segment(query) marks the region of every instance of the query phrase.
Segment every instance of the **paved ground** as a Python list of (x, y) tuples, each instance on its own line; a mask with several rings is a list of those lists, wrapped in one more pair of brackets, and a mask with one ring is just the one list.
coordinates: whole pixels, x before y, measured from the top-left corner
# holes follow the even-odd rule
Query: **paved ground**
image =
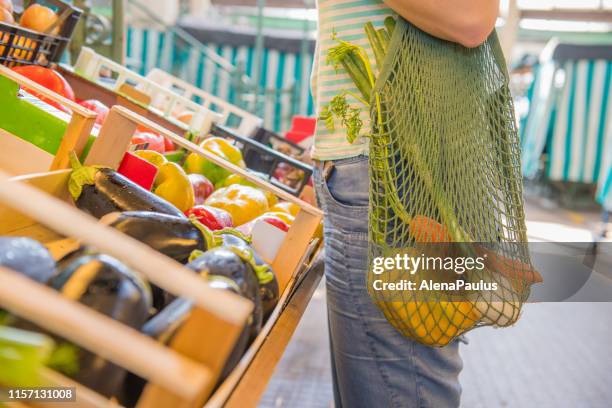
[[(521, 408), (605, 408), (612, 407), (612, 303), (549, 303), (543, 304), (527, 305), (519, 323), (512, 328), (502, 329), (481, 328), (468, 334), (470, 344), (461, 348), (465, 366), (460, 378), (463, 386), (462, 406), (468, 408), (516, 407)], [(324, 291), (320, 287), (307, 310), (261, 402), (260, 407), (323, 408), (332, 407), (332, 394), (330, 382), (325, 313)], [(530, 239), (562, 241), (589, 241), (599, 215), (593, 213), (581, 214), (550, 207), (541, 202), (530, 202), (527, 208)]]

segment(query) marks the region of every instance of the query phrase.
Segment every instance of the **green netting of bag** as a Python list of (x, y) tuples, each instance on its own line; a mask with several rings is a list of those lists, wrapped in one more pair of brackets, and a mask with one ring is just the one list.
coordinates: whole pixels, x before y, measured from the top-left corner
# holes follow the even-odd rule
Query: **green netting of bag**
[[(373, 281), (395, 282), (408, 277), (405, 270), (393, 269), (381, 273), (368, 272), (368, 284), (370, 295), (392, 325), (406, 336), (428, 345), (443, 346), (470, 329), (482, 325), (508, 326), (517, 321), (523, 303), (528, 298), (531, 284), (539, 279), (529, 260), (522, 196), (519, 145), (505, 62), (495, 33), (480, 47), (472, 49), (434, 38), (401, 19), (393, 32), (381, 71), (378, 76), (371, 105), (372, 134), (370, 140), (370, 265), (379, 257), (391, 257), (400, 252), (414, 255), (484, 258), (485, 269), (446, 273), (422, 266), (408, 278), (418, 285), (421, 281), (452, 283), (461, 288), (478, 282), (495, 283), (497, 289), (467, 290), (374, 290)], [(441, 242), (456, 243), (444, 246)]]
[[(338, 44), (329, 50), (327, 62), (349, 74), (359, 92), (341, 91), (322, 109), (320, 117), (331, 131), (339, 123), (346, 129), (348, 141), (354, 141), (363, 129), (359, 115), (363, 108), (371, 112), (369, 143), (370, 191), (370, 268), (367, 279), (369, 294), (392, 325), (404, 335), (427, 345), (443, 346), (472, 328), (484, 325), (507, 326), (515, 323), (534, 283), (542, 280), (529, 259), (522, 196), (519, 144), (505, 63), (495, 32), (481, 46), (471, 49), (432, 37), (401, 19), (387, 18), (379, 30), (369, 22), (363, 27), (381, 72), (373, 72), (366, 49), (331, 35)], [(396, 264), (384, 265), (376, 262), (400, 257), (420, 258), (422, 262), (409, 270)], [(466, 258), (479, 263), (479, 267), (465, 268)], [(414, 287), (397, 285), (407, 281)], [(450, 267), (440, 264), (450, 259)]]

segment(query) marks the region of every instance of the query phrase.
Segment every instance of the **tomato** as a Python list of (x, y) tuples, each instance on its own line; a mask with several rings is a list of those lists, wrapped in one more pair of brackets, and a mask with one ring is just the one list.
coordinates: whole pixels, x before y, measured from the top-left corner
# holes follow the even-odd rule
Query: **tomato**
[(137, 132), (133, 137), (131, 143), (132, 145), (149, 144), (146, 148), (148, 150), (152, 150), (161, 153), (165, 152), (163, 136), (148, 132)]
[(98, 100), (94, 99), (87, 100), (78, 102), (82, 106), (98, 114), (97, 115), (95, 123), (101, 125), (103, 124), (107, 117), (110, 110), (107, 106)]
[[(75, 98), (74, 92), (70, 85), (62, 75), (51, 69), (39, 66), (31, 65), (27, 66), (12, 67), (12, 70), (48, 89), (74, 102)], [(37, 93), (26, 88), (25, 90), (29, 93), (37, 97), (43, 101), (65, 112), (70, 112), (65, 106), (52, 101)]]

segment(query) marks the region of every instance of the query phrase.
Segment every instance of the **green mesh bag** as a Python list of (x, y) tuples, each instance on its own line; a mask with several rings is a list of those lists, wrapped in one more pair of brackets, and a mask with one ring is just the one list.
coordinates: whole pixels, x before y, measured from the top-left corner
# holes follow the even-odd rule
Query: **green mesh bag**
[[(516, 322), (523, 304), (529, 296), (530, 286), (541, 279), (532, 266), (529, 258), (522, 198), (519, 145), (505, 63), (495, 32), (481, 46), (471, 49), (432, 37), (400, 18), (397, 22), (385, 21), (386, 32), (373, 30), (371, 25), (365, 28), (381, 68), (375, 81), (373, 73), (361, 67), (373, 86), (369, 95), (371, 130), (369, 141), (370, 193), (370, 269), (367, 280), (370, 295), (392, 325), (404, 335), (427, 345), (443, 346), (470, 329), (484, 325), (508, 326)], [(350, 71), (353, 65), (367, 65), (364, 50), (335, 37), (340, 44), (328, 56), (339, 69), (346, 69), (357, 84), (359, 70)], [(339, 95), (340, 100), (323, 111), (322, 120), (339, 119), (348, 130), (349, 141), (355, 137), (358, 108), (347, 106), (344, 95)], [(385, 259), (403, 260), (406, 256), (422, 260), (421, 264), (409, 269), (393, 264), (383, 268)], [(471, 259), (478, 264), (466, 271), (465, 259)], [(365, 100), (369, 93), (358, 86)], [(410, 280), (415, 287), (402, 288)]]
[[(508, 326), (516, 322), (532, 283), (538, 280), (529, 258), (522, 198), (519, 145), (505, 63), (495, 32), (481, 47), (470, 49), (432, 37), (401, 19), (393, 32), (383, 64), (375, 85), (371, 114), (373, 130), (370, 140), (370, 260), (393, 257), (399, 252), (429, 260), (408, 274), (405, 269), (392, 268), (382, 273), (371, 270), (367, 277), (370, 294), (392, 325), (405, 335), (428, 345), (443, 346), (465, 332), (480, 325)], [(397, 282), (404, 279), (412, 281), (416, 290), (374, 290), (374, 282)], [(482, 262), (468, 271), (457, 271), (460, 257)], [(441, 268), (439, 259), (451, 264), (449, 269)]]

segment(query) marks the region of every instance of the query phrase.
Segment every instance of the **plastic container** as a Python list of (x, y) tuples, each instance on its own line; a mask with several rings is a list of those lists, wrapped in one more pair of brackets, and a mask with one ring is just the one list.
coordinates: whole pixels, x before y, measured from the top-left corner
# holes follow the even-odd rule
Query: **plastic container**
[[(238, 135), (229, 129), (215, 124), (211, 129), (211, 135), (231, 139), (239, 146), (242, 152), (245, 163), (248, 169), (254, 171), (267, 175), (267, 179), (270, 183), (295, 196), (299, 196), (311, 177), (313, 172), (312, 167), (292, 157), (279, 152), (254, 139)], [(300, 177), (294, 183), (288, 184), (283, 182), (277, 178), (279, 168), (283, 168), (286, 170), (297, 171)], [(273, 134), (268, 131), (268, 135)]]
[[(155, 68), (148, 73), (146, 78), (195, 102), (222, 115), (223, 119), (222, 123), (231, 128), (236, 130), (239, 135), (250, 137), (264, 123), (262, 119), (218, 97), (208, 93), (181, 79), (177, 78), (161, 69)], [(164, 95), (153, 95), (152, 105), (157, 104), (159, 99)]]

